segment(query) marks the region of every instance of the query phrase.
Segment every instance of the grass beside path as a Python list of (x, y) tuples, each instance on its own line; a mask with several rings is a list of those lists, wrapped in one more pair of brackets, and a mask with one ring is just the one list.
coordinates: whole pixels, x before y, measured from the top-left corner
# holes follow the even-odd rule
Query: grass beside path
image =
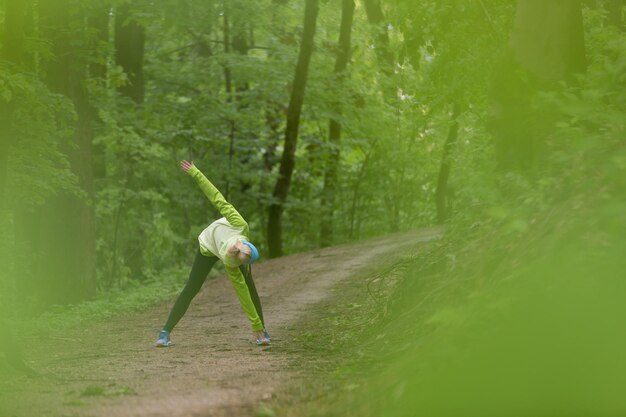
[(560, 219), (551, 230), (545, 226), (515, 237), (503, 233), (483, 234), (459, 244), (449, 237), (363, 275), (354, 277), (335, 288), (335, 296), (318, 307), (313, 315), (292, 327), (289, 343), (293, 365), (301, 374), (301, 384), (293, 384), (259, 409), (259, 416), (324, 417), (411, 417), (422, 415), (431, 417), (570, 416), (626, 416), (626, 334), (621, 318), (626, 317), (624, 269), (626, 237), (623, 221), (611, 220), (606, 228), (585, 219), (571, 219), (571, 227), (564, 228)]

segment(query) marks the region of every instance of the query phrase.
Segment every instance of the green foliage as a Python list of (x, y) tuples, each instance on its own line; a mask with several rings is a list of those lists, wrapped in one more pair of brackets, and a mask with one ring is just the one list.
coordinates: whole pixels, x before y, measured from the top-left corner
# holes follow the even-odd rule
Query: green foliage
[(161, 271), (157, 279), (150, 278), (139, 284), (129, 283), (124, 290), (110, 290), (100, 295), (97, 300), (92, 300), (74, 305), (64, 306), (56, 306), (42, 315), (36, 320), (28, 320), (28, 317), (20, 317), (9, 320), (6, 323), (15, 329), (21, 337), (28, 338), (35, 334), (41, 335), (62, 333), (67, 330), (102, 322), (114, 317), (141, 311), (156, 304), (170, 299), (178, 293), (186, 277), (186, 272), (177, 267)]
[(7, 186), (12, 196), (10, 201), (14, 210), (31, 209), (35, 206), (40, 205), (50, 196), (62, 190), (78, 192), (75, 176), (70, 172), (67, 157), (60, 151), (60, 147), (69, 146), (73, 134), (72, 121), (76, 116), (68, 99), (60, 95), (51, 93), (45, 85), (32, 74), (20, 72), (16, 67), (0, 65), (0, 89), (2, 89), (2, 99), (11, 110), (11, 130), (9, 140), (9, 159), (7, 169), (11, 173)]
[[(176, 170), (177, 159), (192, 159), (248, 219), (256, 245), (265, 253), (267, 211), (277, 176), (285, 125), (285, 114), (297, 55), (303, 3), (195, 1), (165, 1), (155, 8), (148, 2), (132, 2), (125, 24), (136, 21), (145, 28), (145, 102), (138, 106), (117, 92), (132, 79), (116, 62), (113, 40), (117, 13), (128, 2), (120, 1), (107, 5), (97, 0), (79, 3), (68, 1), (72, 54), (89, 65), (85, 72), (92, 75), (83, 81), (94, 116), (90, 123), (94, 131), (92, 162), (95, 191), (86, 189), (69, 156), (77, 146), (76, 131), (78, 115), (90, 114), (87, 105), (48, 91), (46, 65), (55, 61), (53, 40), (38, 25), (38, 7), (25, 11), (36, 23), (26, 28), (25, 61), (19, 66), (2, 63), (0, 74), (3, 100), (11, 100), (18, 140), (12, 141), (9, 164), (9, 190), (14, 195), (12, 213), (44, 207), (51, 197), (65, 191), (77, 194), (93, 208), (96, 221), (97, 287), (102, 290), (127, 287), (157, 276), (169, 268), (182, 265), (194, 248), (197, 233), (217, 216), (190, 180)], [(357, 8), (353, 33), (353, 54), (346, 78), (339, 83), (333, 74), (340, 15), (340, 2), (328, 2), (321, 9), (311, 72), (301, 121), (295, 173), (283, 224), (286, 252), (315, 248), (319, 242), (320, 194), (323, 189), (325, 163), (331, 146), (327, 142), (329, 119), (339, 119), (344, 130), (340, 145), (339, 194), (335, 211), (335, 241), (342, 242), (427, 224), (433, 220), (432, 201), (439, 143), (445, 132), (446, 116), (433, 113), (438, 104), (428, 103), (435, 85), (417, 68), (402, 64), (394, 80), (380, 72), (363, 8)], [(392, 47), (402, 47), (403, 31), (394, 28)], [(28, 250), (13, 248), (9, 258), (29, 257)], [(245, 47), (224, 44), (227, 29), (230, 40), (245, 40)], [(106, 34), (93, 22), (104, 17)], [(334, 113), (341, 107), (341, 118)], [(17, 277), (6, 277), (7, 284)]]
[[(595, 7), (584, 8), (588, 69), (574, 85), (556, 87), (536, 94), (531, 105), (546, 119), (526, 121), (547, 141), (538, 162), (530, 172), (497, 172), (487, 123), (488, 79), (492, 67), (488, 57), (498, 50), (497, 44), (488, 41), (489, 36), (475, 35), (481, 6), (498, 32), (511, 21), (512, 4), (483, 3), (451, 2), (396, 2), (398, 16), (411, 16), (403, 22), (422, 34), (404, 40), (424, 45), (417, 58), (424, 90), (438, 93), (446, 101), (456, 99), (466, 103), (453, 163), (452, 186), (454, 214), (447, 227), (446, 237), (420, 255), (406, 269), (390, 301), (389, 314), (381, 318), (373, 308), (360, 322), (373, 319), (366, 331), (348, 324), (350, 312), (326, 309), (313, 339), (333, 340), (339, 334), (351, 341), (350, 346), (334, 343), (323, 363), (325, 380), (310, 380), (297, 405), (284, 407), (284, 415), (434, 416), (559, 415), (616, 415), (624, 412), (626, 405), (617, 388), (624, 386), (626, 338), (618, 322), (625, 313), (622, 301), (626, 223), (625, 142), (626, 104), (624, 32), (607, 24), (604, 10)], [(433, 136), (441, 139), (448, 121), (432, 96), (420, 103), (428, 117), (419, 137), (426, 147)], [(296, 342), (312, 349), (305, 332)], [(421, 59), (422, 54), (435, 54), (434, 60)], [(465, 12), (467, 19), (451, 18)]]
[[(446, 196), (452, 211), (445, 238), (415, 259), (411, 257), (369, 280), (351, 300), (325, 307), (323, 316), (292, 340), (294, 345), (317, 357), (313, 369), (335, 377), (330, 386), (312, 390), (332, 397), (311, 414), (347, 415), (505, 415), (514, 408), (520, 415), (555, 414), (617, 415), (626, 407), (616, 387), (623, 387), (625, 339), (621, 327), (626, 219), (626, 35), (610, 24), (600, 2), (586, 2), (584, 20), (588, 70), (573, 84), (523, 92), (537, 118), (523, 121), (541, 141), (540, 155), (530, 170), (510, 172), (497, 168), (492, 133), (494, 77), (526, 77), (524, 73), (500, 74), (517, 3), (511, 0), (381, 1), (387, 26), (371, 28), (361, 2), (357, 2), (351, 62), (340, 80), (333, 73), (339, 27), (340, 1), (322, 1), (300, 129), (295, 170), (283, 222), (286, 253), (317, 247), (325, 165), (335, 145), (340, 152), (334, 228), (337, 243), (433, 224), (437, 175), (454, 103), (461, 108), (458, 139), (451, 154), (452, 170)], [(75, 66), (84, 61), (89, 104), (50, 91), (46, 64), (62, 61), (40, 22), (39, 8), (28, 9), (22, 62), (0, 59), (0, 109), (10, 111), (10, 127), (0, 131), (8, 140), (6, 200), (0, 208), (0, 260), (9, 260), (0, 277), (0, 314), (6, 326), (29, 332), (51, 332), (137, 310), (171, 296), (180, 288), (200, 230), (218, 216), (193, 182), (176, 168), (178, 159), (192, 159), (249, 221), (253, 241), (266, 253), (266, 223), (282, 149), (286, 112), (299, 45), (304, 2), (189, 0), (103, 2), (61, 1), (70, 14), (71, 51)], [(43, 207), (59, 194), (72, 193), (88, 203), (95, 214), (98, 300), (51, 310), (36, 322), (14, 324), (27, 305), (18, 290), (26, 274), (16, 266), (39, 255), (20, 245), (19, 216)], [(130, 5), (130, 17), (145, 28), (145, 101), (137, 104), (119, 92), (133, 80), (116, 61), (112, 33), (122, 5)], [(91, 165), (95, 190), (89, 190), (70, 156), (79, 146), (77, 133), (85, 113), (93, 114), (88, 126), (94, 133)], [(125, 388), (90, 386), (70, 400), (80, 405), (83, 397), (133, 394)], [(396, 62), (392, 69), (378, 59), (378, 31), (385, 31)], [(333, 118), (343, 125), (340, 145), (328, 143), (328, 124)], [(86, 22), (104, 15), (109, 33), (101, 33)], [(0, 5), (0, 34), (6, 29), (5, 2)], [(260, 406), (258, 415), (276, 415), (275, 407)], [(97, 64), (107, 71), (103, 79), (95, 75)], [(320, 352), (319, 337), (329, 342)], [(323, 400), (309, 393), (315, 406)]]
[[(526, 172), (497, 171), (490, 128), (492, 83), (513, 25), (514, 1), (484, 0), (476, 2), (391, 0), (382, 2), (391, 51), (398, 59), (393, 69), (378, 61), (375, 33), (359, 1), (355, 15), (352, 58), (345, 75), (339, 81), (333, 73), (340, 14), (340, 1), (322, 2), (300, 130), (295, 170), (283, 222), (286, 253), (310, 249), (318, 245), (324, 170), (333, 146), (339, 146), (338, 186), (334, 228), (337, 243), (433, 224), (437, 174), (454, 104), (460, 105), (459, 134), (451, 156), (452, 170), (446, 196), (452, 211), (446, 238), (408, 271), (394, 298), (393, 321), (380, 322), (387, 367), (371, 384), (351, 383), (345, 391), (366, 409), (368, 396), (381, 391), (380, 415), (402, 415), (403, 411), (446, 404), (479, 404), (481, 392), (462, 389), (476, 381), (452, 378), (477, 374), (502, 377), (496, 366), (479, 368), (489, 357), (507, 364), (515, 355), (550, 367), (548, 363), (572, 364), (585, 347), (602, 356), (586, 339), (559, 363), (553, 350), (532, 354), (513, 348), (507, 356), (493, 346), (509, 349), (521, 334), (532, 339), (534, 330), (557, 344), (576, 343), (569, 334), (545, 335), (549, 326), (561, 329), (563, 315), (555, 315), (549, 298), (563, 292), (563, 312), (581, 322), (580, 333), (599, 336), (592, 327), (624, 311), (587, 298), (573, 290), (589, 285), (598, 297), (614, 303), (620, 285), (612, 279), (621, 267), (615, 263), (623, 244), (625, 179), (626, 40), (618, 28), (608, 25), (604, 11), (594, 6), (584, 10), (589, 69), (575, 84), (533, 94), (532, 105), (541, 119), (527, 122), (544, 141), (538, 163)], [(250, 222), (253, 242), (266, 254), (266, 222), (282, 148), (286, 111), (299, 44), (304, 2), (171, 0), (158, 3), (118, 1), (108, 6), (97, 0), (66, 3), (88, 19), (73, 19), (71, 28), (78, 57), (107, 68), (104, 80), (93, 75), (84, 80), (93, 117), (94, 194), (90, 196), (70, 164), (78, 117), (87, 107), (48, 89), (43, 64), (59, 59), (34, 19), (25, 43), (25, 63), (0, 62), (0, 100), (12, 110), (7, 189), (11, 198), (0, 223), (2, 259), (20, 260), (33, 254), (16, 248), (19, 232), (15, 227), (17, 214), (44, 206), (55, 195), (67, 191), (89, 201), (95, 213), (99, 301), (51, 313), (51, 328), (76, 316), (98, 318), (154, 303), (175, 291), (177, 279), (195, 250), (197, 233), (218, 216), (191, 180), (177, 169), (177, 160), (192, 159)], [(103, 36), (83, 23), (104, 13), (111, 31), (119, 8), (130, 3), (131, 17), (145, 28), (145, 101), (138, 105), (117, 91), (132, 79), (115, 61), (112, 32)], [(13, 312), (20, 277), (12, 261), (0, 281), (0, 308)], [(332, 339), (338, 354), (347, 352), (358, 337), (348, 332)], [(327, 143), (329, 120), (340, 121), (343, 134), (339, 145)], [(335, 329), (349, 328), (338, 311), (330, 310), (322, 325)], [(529, 392), (531, 378), (520, 365), (512, 364), (520, 391)], [(544, 328), (530, 329), (521, 319), (527, 315), (538, 321), (549, 315)], [(588, 302), (591, 320), (586, 322), (572, 306)], [(555, 401), (565, 392), (579, 393), (569, 385), (553, 391)], [(316, 342), (313, 332), (296, 340), (304, 345)], [(571, 366), (593, 380), (592, 367)], [(599, 402), (602, 394), (591, 389), (586, 398)], [(494, 387), (505, 402), (511, 400), (500, 387)], [(224, 45), (227, 29), (232, 44)], [(499, 342), (489, 331), (504, 335)], [(571, 276), (570, 287), (560, 279)], [(538, 307), (531, 307), (536, 292)], [(600, 280), (586, 281), (594, 273)]]

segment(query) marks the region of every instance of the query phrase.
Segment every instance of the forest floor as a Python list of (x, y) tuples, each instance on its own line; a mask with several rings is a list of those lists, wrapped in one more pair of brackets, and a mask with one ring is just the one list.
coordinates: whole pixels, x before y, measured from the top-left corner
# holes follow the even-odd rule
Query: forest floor
[[(331, 302), (347, 302), (338, 285), (360, 288), (365, 293), (365, 275), (384, 263), (388, 263), (441, 234), (437, 229), (426, 229), (303, 253), (263, 262), (253, 268), (253, 276), (262, 301), (266, 323), (272, 338), (272, 346), (259, 348), (253, 344), (246, 320), (229, 281), (224, 276), (207, 281), (172, 335), (173, 347), (160, 349), (154, 347), (154, 342), (174, 300), (154, 307), (144, 312), (116, 317), (106, 321), (27, 341), (25, 353), (28, 365), (40, 373), (39, 377), (18, 377), (0, 380), (0, 416), (7, 417), (176, 416), (270, 416), (275, 414), (263, 404), (276, 403), (276, 394), (282, 395), (307, 380), (315, 364), (308, 364), (312, 355), (301, 355), (292, 334), (306, 332), (307, 323), (324, 313), (319, 309)], [(327, 340), (318, 340), (322, 357)]]

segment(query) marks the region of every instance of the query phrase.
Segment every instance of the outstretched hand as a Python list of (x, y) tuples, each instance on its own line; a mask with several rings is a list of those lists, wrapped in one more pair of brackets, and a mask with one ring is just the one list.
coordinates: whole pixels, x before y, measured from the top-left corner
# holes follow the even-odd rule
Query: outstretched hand
[(188, 172), (190, 168), (194, 166), (193, 162), (194, 161), (190, 162), (186, 160), (182, 160), (181, 162), (180, 160), (180, 165), (181, 169), (185, 172)]

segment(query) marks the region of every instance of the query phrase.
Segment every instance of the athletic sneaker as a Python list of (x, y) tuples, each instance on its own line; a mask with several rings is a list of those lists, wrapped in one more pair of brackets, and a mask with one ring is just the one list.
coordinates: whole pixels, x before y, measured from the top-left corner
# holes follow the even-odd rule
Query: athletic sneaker
[(265, 337), (261, 337), (263, 338), (259, 338), (256, 340), (256, 344), (260, 346), (267, 346), (271, 344), (270, 339), (269, 339)]
[(256, 339), (256, 344), (260, 346), (267, 346), (271, 344), (270, 337), (268, 333), (264, 328), (263, 330), (263, 336)]
[(161, 330), (159, 334), (158, 339), (156, 342), (156, 347), (168, 347), (172, 345), (172, 343), (170, 339), (169, 332), (165, 330)]

